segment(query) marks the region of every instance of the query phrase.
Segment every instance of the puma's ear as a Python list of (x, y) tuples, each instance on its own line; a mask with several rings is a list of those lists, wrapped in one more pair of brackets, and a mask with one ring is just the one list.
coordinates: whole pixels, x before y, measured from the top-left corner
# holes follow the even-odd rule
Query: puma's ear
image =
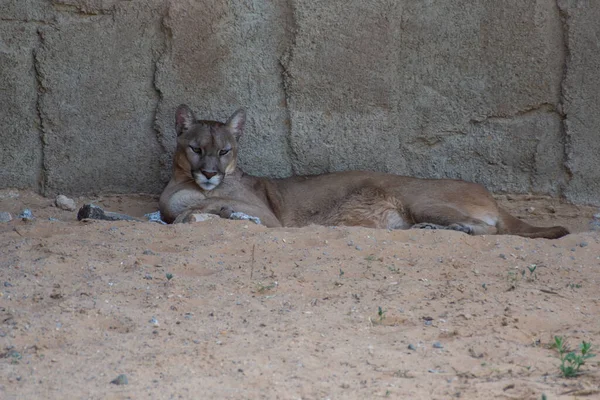
[(234, 134), (237, 141), (243, 133), (244, 128), (246, 120), (246, 113), (244, 109), (239, 109), (234, 112), (227, 122), (226, 125), (234, 131)]
[(177, 136), (179, 136), (184, 132), (188, 130), (196, 121), (196, 119), (193, 113), (187, 105), (183, 104), (177, 108), (176, 113), (176, 128)]

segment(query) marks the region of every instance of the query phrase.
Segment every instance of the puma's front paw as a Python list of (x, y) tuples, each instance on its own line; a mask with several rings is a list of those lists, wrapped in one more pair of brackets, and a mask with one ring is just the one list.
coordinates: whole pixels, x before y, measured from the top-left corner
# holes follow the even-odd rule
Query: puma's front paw
[(448, 226), (448, 229), (457, 231), (465, 233), (471, 235), (473, 234), (473, 229), (469, 226), (461, 224), (455, 223)]
[(425, 229), (434, 230), (441, 229), (443, 228), (439, 225), (434, 224), (430, 223), (422, 222), (424, 223), (419, 223), (415, 224), (410, 227), (412, 229)]
[(193, 213), (192, 210), (186, 210), (181, 213), (177, 216), (173, 222), (173, 224), (182, 223), (188, 223), (193, 221), (191, 217)]

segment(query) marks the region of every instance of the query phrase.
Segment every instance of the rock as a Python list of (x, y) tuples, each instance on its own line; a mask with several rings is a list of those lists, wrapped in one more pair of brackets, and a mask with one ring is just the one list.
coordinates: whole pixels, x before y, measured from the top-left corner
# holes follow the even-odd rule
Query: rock
[(166, 225), (166, 222), (163, 221), (162, 218), (160, 211), (155, 211), (157, 212), (149, 213), (144, 215), (148, 220), (150, 222), (155, 222)]
[(112, 212), (104, 211), (101, 207), (91, 204), (86, 204), (80, 208), (77, 215), (77, 219), (80, 221), (84, 219), (93, 219), (113, 221), (121, 220), (128, 221), (140, 221), (139, 219), (123, 214)]
[(30, 220), (34, 219), (33, 215), (30, 209), (24, 209), (17, 217), (23, 220)]
[(114, 379), (110, 382), (111, 384), (120, 385), (127, 385), (128, 383), (128, 379), (126, 375), (124, 374), (120, 374)]
[(0, 212), (0, 222), (8, 222), (12, 220), (12, 217), (10, 213), (6, 212)]
[(57, 207), (63, 210), (70, 211), (75, 211), (76, 209), (76, 205), (73, 199), (71, 199), (63, 195), (60, 195), (56, 197), (55, 203)]
[(433, 345), (433, 347), (438, 349), (442, 349), (445, 347), (439, 342), (434, 342)]
[(409, 344), (408, 347), (409, 350), (416, 351), (416, 348), (413, 344)]
[(236, 220), (248, 220), (253, 222), (259, 225), (261, 224), (261, 220), (257, 217), (251, 216), (241, 212), (234, 212), (230, 215), (229, 219)]

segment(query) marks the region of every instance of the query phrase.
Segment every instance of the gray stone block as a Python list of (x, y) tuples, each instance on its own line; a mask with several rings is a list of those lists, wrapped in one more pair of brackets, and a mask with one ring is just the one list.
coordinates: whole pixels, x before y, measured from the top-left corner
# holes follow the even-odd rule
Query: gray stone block
[(76, 15), (61, 22), (60, 28), (40, 27), (42, 45), (37, 54), (38, 72), (44, 92), (40, 103), (44, 121), (46, 194), (66, 193), (73, 194), (93, 192), (158, 192), (163, 188), (160, 179), (161, 166), (159, 162), (162, 152), (153, 127), (155, 110), (160, 96), (153, 86), (156, 59), (163, 42), (160, 19), (161, 5), (121, 2), (109, 14)]
[(41, 180), (42, 150), (40, 123), (37, 111), (37, 84), (33, 60), (33, 52), (38, 40), (35, 25), (27, 23), (20, 23), (16, 21), (0, 21), (0, 143), (0, 187), (30, 188), (39, 189)]
[(571, 177), (565, 193), (567, 199), (576, 203), (585, 203), (600, 205), (600, 40), (600, 2), (587, 0), (559, 0), (559, 4), (565, 18), (568, 55), (565, 79), (563, 86), (564, 96), (563, 111), (566, 118), (565, 124), (566, 134), (567, 164)]
[[(521, 116), (542, 108), (552, 114), (558, 105), (564, 56), (560, 16), (554, 0), (532, 3), (515, 0), (503, 3), (458, 1), (446, 2), (333, 1), (316, 4), (312, 1), (298, 0), (294, 2), (297, 34), (290, 56), (285, 64), (287, 75), (287, 97), (292, 117), (291, 145), (295, 169), (303, 174), (345, 169), (370, 169), (428, 177), (441, 176), (464, 176), (498, 190), (558, 192), (562, 176), (561, 127), (555, 115), (541, 116), (538, 122), (520, 121)], [(491, 151), (504, 155), (495, 162), (507, 165), (513, 175), (509, 186), (500, 184), (492, 169), (485, 173), (480, 172), (489, 165), (485, 155)], [(545, 143), (551, 138), (558, 140), (552, 147), (552, 154), (559, 159), (550, 159), (539, 153), (543, 147), (530, 145), (520, 148), (513, 140), (530, 143), (540, 140)], [(507, 148), (493, 150), (481, 136), (484, 132), (498, 145)], [(501, 123), (480, 124), (493, 118), (507, 119)], [(540, 128), (530, 133), (523, 128), (533, 124)], [(539, 165), (540, 160), (551, 162), (548, 166)], [(517, 148), (518, 156), (509, 155)], [(553, 131), (542, 133), (545, 127)]]

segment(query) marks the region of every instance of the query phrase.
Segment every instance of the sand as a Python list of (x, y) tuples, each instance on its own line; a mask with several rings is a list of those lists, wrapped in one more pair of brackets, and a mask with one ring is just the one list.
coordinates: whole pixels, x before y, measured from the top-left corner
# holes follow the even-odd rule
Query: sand
[[(469, 236), (459, 232), (414, 230), (394, 231), (342, 227), (266, 228), (247, 221), (216, 220), (171, 226), (147, 222), (78, 222), (75, 213), (53, 207), (54, 201), (26, 191), (4, 190), (0, 192), (0, 210), (16, 214), (28, 206), (36, 218), (28, 222), (17, 219), (0, 224), (0, 399), (143, 399), (367, 399), (390, 398), (415, 399), (541, 399), (544, 393), (548, 399), (600, 398), (599, 357), (588, 359), (577, 378), (562, 378), (557, 351), (551, 347), (556, 335), (565, 337), (573, 350), (585, 339), (600, 348), (600, 235), (587, 229), (595, 207), (578, 207), (537, 196), (502, 196), (498, 199), (514, 214), (538, 225), (564, 224), (575, 233), (559, 240), (529, 239), (512, 236)], [(75, 198), (78, 207), (91, 201), (108, 210), (139, 216), (157, 209), (155, 196)], [(121, 374), (126, 376), (127, 384), (110, 383)]]

